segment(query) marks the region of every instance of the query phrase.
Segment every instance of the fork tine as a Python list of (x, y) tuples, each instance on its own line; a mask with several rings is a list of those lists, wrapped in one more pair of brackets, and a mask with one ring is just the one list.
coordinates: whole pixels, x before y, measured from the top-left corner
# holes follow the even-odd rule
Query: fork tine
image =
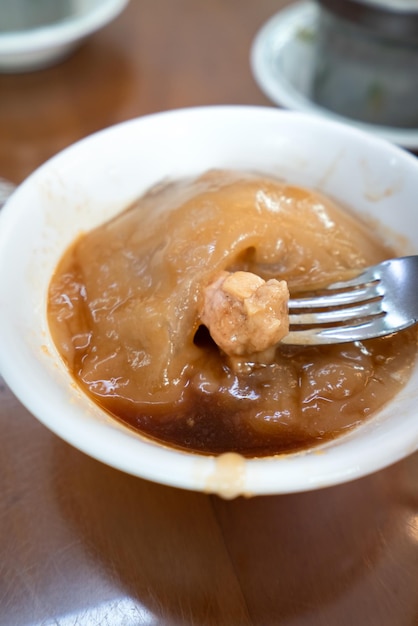
[(365, 339), (371, 332), (373, 336), (381, 336), (386, 334), (390, 334), (384, 323), (384, 318), (372, 318), (372, 321), (365, 321), (364, 323), (352, 326), (346, 326), (330, 328), (323, 328), (319, 327), (306, 330), (302, 330), (290, 331), (280, 342), (291, 345), (324, 345), (360, 341)]
[[(289, 311), (307, 308), (321, 308), (354, 304), (377, 298), (381, 295), (377, 281), (363, 287), (355, 287), (351, 289), (348, 288), (340, 291), (335, 291), (331, 288), (322, 290), (321, 295), (295, 298), (290, 298), (289, 303)], [(345, 283), (338, 283), (338, 289), (340, 289), (340, 285), (345, 287)]]
[(352, 306), (344, 308), (316, 312), (293, 314), (289, 314), (289, 321), (290, 325), (312, 325), (336, 323), (342, 323), (354, 320), (361, 320), (366, 317), (373, 317), (383, 314), (382, 299), (364, 303), (358, 306)]

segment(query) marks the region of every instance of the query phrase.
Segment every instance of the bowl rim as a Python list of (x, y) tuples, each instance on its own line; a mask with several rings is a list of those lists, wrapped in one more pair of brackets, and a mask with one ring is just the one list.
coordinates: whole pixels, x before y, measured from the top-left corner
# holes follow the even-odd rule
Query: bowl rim
[(83, 13), (72, 14), (68, 18), (49, 24), (22, 31), (15, 31), (0, 33), (0, 55), (17, 54), (22, 54), (45, 49), (55, 46), (63, 46), (73, 41), (87, 36), (105, 25), (119, 15), (128, 4), (130, 0), (102, 0), (102, 2), (93, 4)]
[[(6, 349), (0, 352), (0, 372), (11, 389), (31, 413), (52, 432), (88, 455), (111, 466), (131, 474), (167, 485), (200, 491), (211, 491), (208, 481), (216, 470), (217, 460), (215, 456), (206, 456), (176, 449), (139, 437), (134, 439), (116, 423), (85, 425), (88, 436), (80, 440), (79, 431), (56, 419), (56, 410), (51, 401), (47, 407), (35, 408), (27, 393), (27, 384), (20, 375), (19, 361), (11, 362), (6, 355)], [(344, 446), (345, 456), (350, 462), (341, 464), (341, 456), (322, 454), (326, 446), (286, 455), (245, 460), (245, 484), (240, 484), (237, 494), (273, 494), (305, 491), (334, 485), (361, 477), (392, 464), (418, 448), (418, 432), (414, 432), (406, 451), (405, 432), (395, 426), (389, 436), (381, 435), (372, 459), (362, 442), (363, 453), (359, 455), (359, 443), (351, 440), (349, 435), (330, 442), (334, 449)], [(234, 120), (240, 116), (248, 122), (252, 116), (305, 124), (311, 127), (333, 129), (342, 137), (352, 137), (398, 158), (418, 171), (418, 162), (413, 155), (379, 137), (371, 135), (356, 127), (300, 112), (282, 110), (272, 107), (245, 105), (214, 105), (158, 112), (128, 120), (96, 132), (64, 149), (40, 166), (17, 188), (0, 213), (0, 256), (9, 231), (12, 230), (20, 192), (31, 187), (55, 162), (64, 162), (86, 144), (109, 138), (120, 129), (130, 130), (133, 126), (157, 122), (166, 118), (172, 118), (172, 123), (195, 117), (201, 121), (208, 117)], [(106, 441), (98, 445), (90, 439), (104, 428), (107, 432)], [(0, 342), (6, 339), (7, 330), (0, 325)], [(125, 445), (123, 456), (118, 451), (118, 445)], [(299, 469), (294, 476), (291, 470), (296, 463)], [(321, 471), (313, 471), (318, 465), (320, 458)], [(2, 272), (0, 267), (0, 284), (2, 280)], [(138, 460), (138, 448), (142, 456)], [(76, 409), (72, 415), (77, 419)]]

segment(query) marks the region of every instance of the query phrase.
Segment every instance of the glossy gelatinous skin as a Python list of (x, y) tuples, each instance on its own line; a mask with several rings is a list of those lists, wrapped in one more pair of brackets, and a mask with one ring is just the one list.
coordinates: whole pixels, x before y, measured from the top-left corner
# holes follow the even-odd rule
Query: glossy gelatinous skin
[(206, 290), (222, 272), (249, 271), (265, 279), (286, 280), (291, 292), (345, 278), (346, 273), (394, 255), (363, 225), (319, 193), (291, 186), (269, 177), (239, 172), (211, 171), (197, 179), (157, 186), (120, 215), (79, 239), (64, 256), (51, 282), (49, 298), (49, 323), (55, 343), (78, 383), (108, 412), (144, 433), (174, 445), (207, 453), (237, 451), (247, 456), (266, 455), (309, 447), (355, 426), (388, 401), (405, 382), (416, 352), (416, 334), (413, 330), (380, 340), (329, 347), (288, 347), (279, 345), (265, 359), (249, 354), (227, 356), (216, 346), (202, 326), (201, 314)]

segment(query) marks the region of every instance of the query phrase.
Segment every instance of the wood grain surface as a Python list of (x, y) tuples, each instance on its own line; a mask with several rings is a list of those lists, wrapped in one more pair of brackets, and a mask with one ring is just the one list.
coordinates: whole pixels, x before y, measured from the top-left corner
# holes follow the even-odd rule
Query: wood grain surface
[[(418, 624), (418, 454), (383, 471), (345, 485), (304, 494), (225, 501), (213, 496), (178, 490), (137, 479), (103, 465), (62, 442), (32, 417), (0, 379), (0, 626), (195, 626), (412, 626)], [(132, 0), (120, 17), (85, 43), (74, 55), (53, 68), (32, 73), (0, 76), (0, 175), (18, 184), (44, 161), (75, 141), (106, 126), (147, 113), (188, 106), (225, 103), (272, 105), (257, 88), (249, 67), (249, 51), (254, 35), (264, 22), (288, 3), (278, 0)]]

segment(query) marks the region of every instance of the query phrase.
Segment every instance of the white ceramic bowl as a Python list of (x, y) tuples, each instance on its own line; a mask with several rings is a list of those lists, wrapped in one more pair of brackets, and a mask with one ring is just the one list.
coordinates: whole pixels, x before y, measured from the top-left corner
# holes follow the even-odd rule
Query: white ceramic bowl
[(219, 459), (173, 450), (145, 439), (114, 421), (94, 404), (74, 385), (51, 340), (46, 319), (46, 295), (50, 277), (63, 251), (76, 236), (116, 214), (149, 187), (165, 178), (196, 175), (212, 167), (255, 169), (283, 177), (294, 183), (317, 188), (382, 224), (382, 234), (406, 253), (418, 252), (418, 215), (415, 207), (418, 194), (418, 160), (397, 147), (348, 126), (304, 114), (268, 108), (230, 106), (192, 109), (161, 113), (133, 120), (100, 132), (68, 148), (41, 167), (17, 189), (0, 214), (0, 370), (7, 383), (27, 408), (46, 426), (69, 443), (101, 461), (132, 474), (170, 485), (228, 495), (286, 493), (313, 489), (347, 481), (379, 469), (415, 451), (418, 445), (418, 366), (401, 394), (374, 418), (351, 433), (313, 451), (228, 464), (228, 457)]
[[(32, 71), (45, 68), (61, 60), (70, 54), (87, 37), (104, 26), (116, 17), (125, 7), (129, 0), (63, 0), (62, 18), (57, 17), (55, 21), (40, 26), (36, 20), (35, 3), (30, 0), (26, 0), (27, 8), (20, 2), (16, 7), (15, 0), (2, 3), (0, 15), (3, 29), (10, 18), (12, 24), (18, 21), (21, 13), (22, 25), (21, 31), (17, 26), (14, 30), (0, 32), (0, 72), (6, 73)], [(25, 25), (25, 17), (29, 14), (33, 16), (35, 26), (31, 28), (30, 23)], [(60, 15), (58, 11), (61, 3), (57, 1), (55, 6), (51, 7), (56, 15)], [(42, 10), (42, 3), (38, 7)]]

